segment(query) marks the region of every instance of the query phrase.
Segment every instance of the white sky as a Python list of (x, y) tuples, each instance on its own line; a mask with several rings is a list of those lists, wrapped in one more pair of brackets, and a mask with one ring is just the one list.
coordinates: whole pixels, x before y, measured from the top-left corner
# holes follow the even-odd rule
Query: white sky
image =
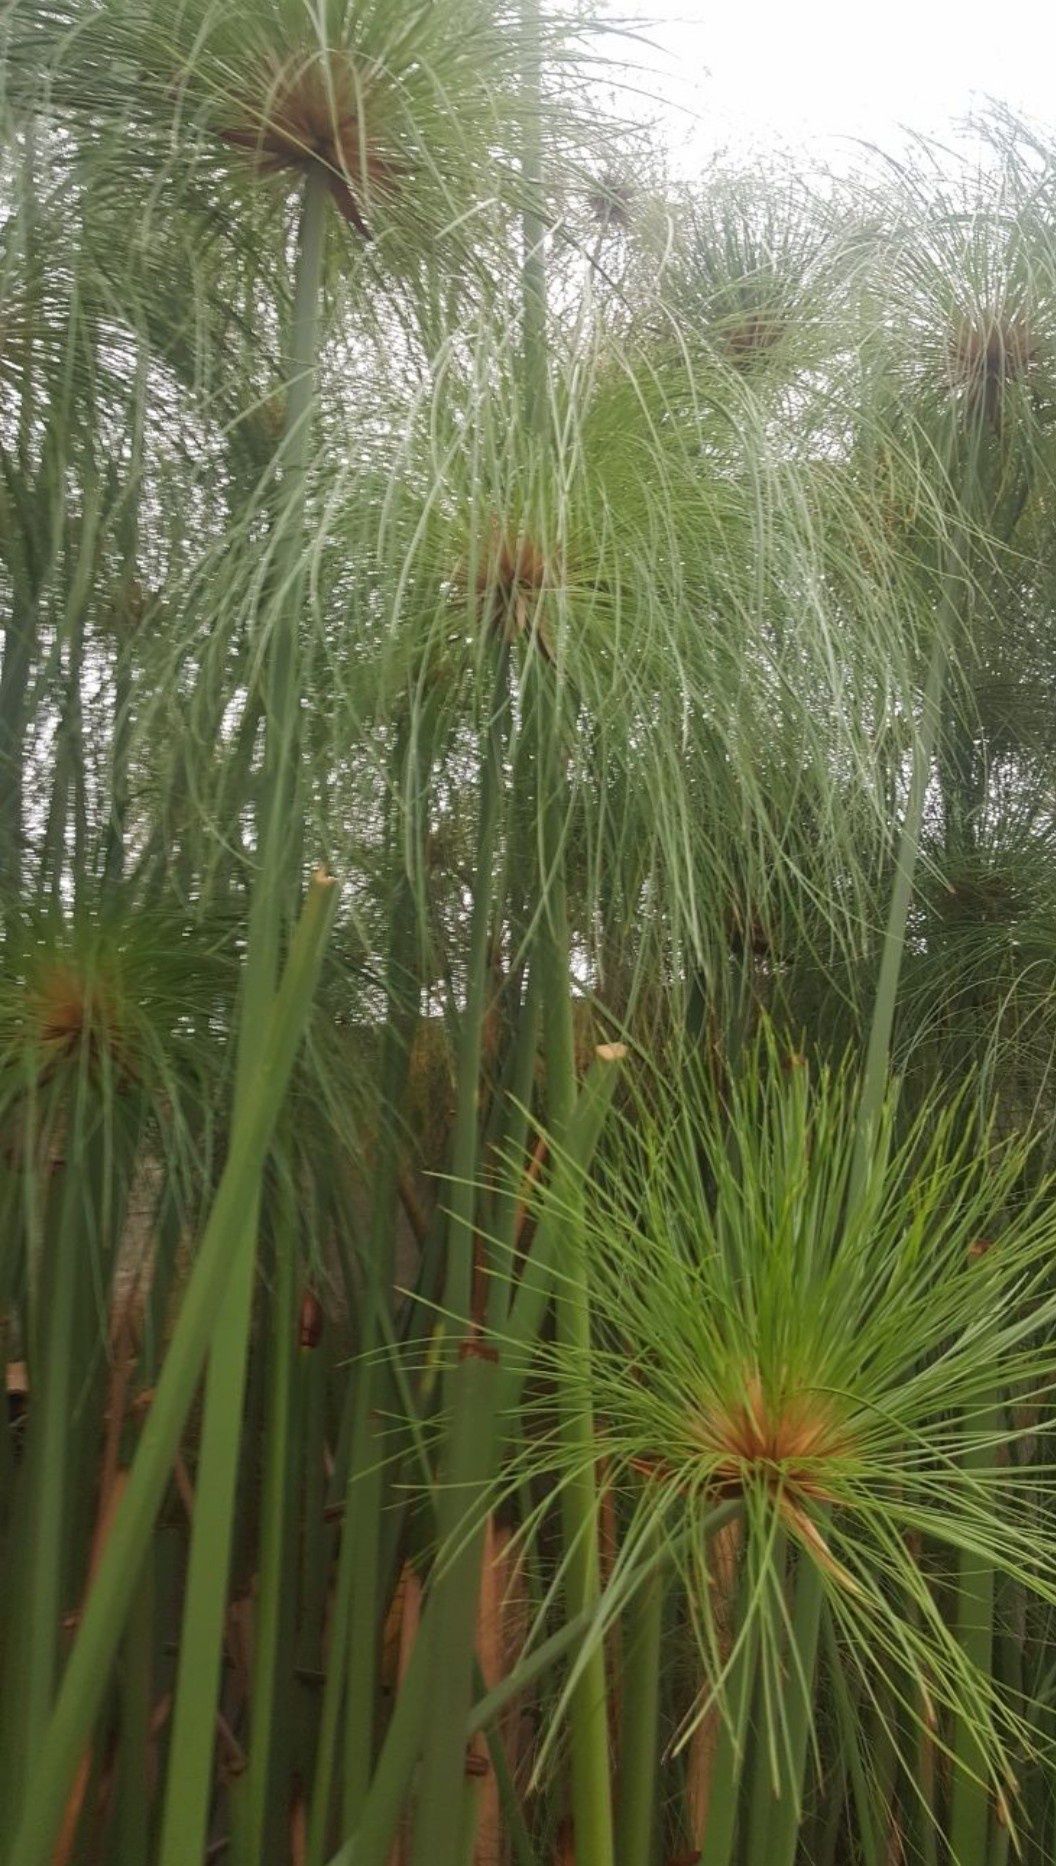
[(829, 164), (841, 166), (855, 158), (849, 139), (863, 139), (894, 150), (902, 139), (901, 129), (940, 135), (992, 96), (1056, 130), (1056, 3), (1047, 0), (856, 0), (658, 0), (607, 0), (612, 13), (637, 18), (658, 50), (641, 55), (655, 71), (664, 96), (692, 113), (671, 112), (670, 141), (677, 159), (727, 146), (736, 151), (806, 143)]

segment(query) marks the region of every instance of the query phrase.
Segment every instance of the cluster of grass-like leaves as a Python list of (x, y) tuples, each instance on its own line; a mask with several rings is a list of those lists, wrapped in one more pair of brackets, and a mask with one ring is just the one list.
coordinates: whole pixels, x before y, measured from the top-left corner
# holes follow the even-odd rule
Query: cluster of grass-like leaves
[[(538, 1486), (539, 1509), (523, 1526), (526, 1537), (544, 1524), (554, 1490), (576, 1480), (579, 1456), (559, 1423), (587, 1395), (594, 1410), (597, 1456), (623, 1531), (592, 1638), (600, 1640), (656, 1566), (642, 1557), (659, 1546), (684, 1589), (698, 1653), (699, 1683), (680, 1738), (715, 1706), (728, 1719), (731, 1684), (749, 1658), (757, 1684), (757, 1741), (766, 1745), (776, 1786), (784, 1780), (788, 1703), (811, 1686), (798, 1676), (792, 1617), (795, 1580), (809, 1567), (819, 1574), (842, 1662), (861, 1700), (881, 1705), (896, 1743), (915, 1725), (945, 1748), (953, 1715), (969, 1720), (983, 1767), (1006, 1805), (1014, 1796), (1013, 1760), (1035, 1742), (1030, 1708), (973, 1666), (956, 1634), (953, 1590), (958, 1559), (966, 1555), (1047, 1603), (1056, 1589), (1044, 1471), (1016, 1451), (1051, 1407), (1055, 1371), (1052, 1184), (1027, 1182), (1030, 1147), (994, 1140), (972, 1119), (967, 1092), (899, 1124), (894, 1099), (863, 1141), (853, 1071), (818, 1069), (768, 1036), (733, 1074), (716, 1076), (691, 1055), (669, 1076), (649, 1072), (633, 1102), (611, 1126), (599, 1171), (568, 1211), (584, 1252), (593, 1326), (589, 1352), (542, 1345), (514, 1433), (510, 1484)], [(735, 1603), (720, 1586), (714, 1536), (736, 1521)]]

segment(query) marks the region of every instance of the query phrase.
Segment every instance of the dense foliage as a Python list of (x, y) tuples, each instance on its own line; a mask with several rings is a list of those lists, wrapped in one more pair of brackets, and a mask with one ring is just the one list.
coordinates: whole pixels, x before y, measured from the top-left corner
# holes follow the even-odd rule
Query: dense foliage
[(1056, 1558), (1053, 1553), (1056, 630), (1056, 145), (996, 112), (964, 143), (841, 179), (716, 168), (691, 187), (667, 181), (644, 135), (600, 110), (601, 41), (585, 14), (509, 0), (7, 0), (2, 20), (4, 139), (0, 229), (0, 1320), (10, 1427), (0, 1439), (0, 1858), (6, 1866), (177, 1866), (222, 1856), (245, 1866), (647, 1866), (1042, 1862), (1056, 1840)]

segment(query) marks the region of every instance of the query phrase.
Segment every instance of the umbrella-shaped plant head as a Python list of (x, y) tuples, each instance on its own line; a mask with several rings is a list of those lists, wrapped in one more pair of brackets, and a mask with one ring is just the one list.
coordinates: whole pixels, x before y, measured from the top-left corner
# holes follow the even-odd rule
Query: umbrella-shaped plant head
[(712, 177), (706, 190), (693, 193), (674, 207), (674, 235), (657, 276), (660, 306), (686, 345), (704, 347), (735, 371), (749, 376), (768, 372), (786, 380), (819, 361), (829, 340), (840, 293), (838, 220), (832, 208), (786, 177), (733, 174)]
[[(1036, 1036), (1044, 1043), (1042, 1002), (1048, 987), (1032, 927), (1028, 962), (1016, 922), (1034, 918), (1027, 902), (1039, 880), (1047, 828), (1031, 798), (1050, 729), (1047, 521), (1051, 483), (1056, 300), (1045, 166), (1031, 133), (1006, 118), (983, 123), (970, 160), (937, 166), (925, 149), (889, 174), (868, 200), (870, 229), (858, 274), (864, 331), (873, 332), (870, 401), (863, 396), (858, 470), (871, 476), (884, 527), (899, 544), (909, 581), (917, 583), (922, 648), (932, 642), (930, 713), (934, 740), (927, 760), (927, 801), (918, 825), (922, 863), (933, 869), (917, 900), (898, 1038), (900, 1058), (907, 1059), (922, 1030), (952, 1045), (960, 1063), (996, 1038), (996, 1025), (1018, 1000), (1010, 1027), (1028, 1035), (1019, 1013), (1031, 999)], [(907, 485), (904, 462), (916, 461)]]
[(956, 478), (969, 451), (982, 489), (992, 500), (1031, 471), (1044, 451), (1056, 404), (1056, 257), (1044, 169), (1029, 134), (1014, 122), (994, 117), (981, 123), (982, 155), (941, 176), (926, 154), (897, 171), (895, 183), (879, 190), (873, 262), (863, 268), (868, 315), (885, 325), (902, 408), (930, 433), (940, 460)]
[[(889, 541), (866, 532), (865, 508), (850, 482), (768, 445), (767, 405), (741, 375), (645, 345), (630, 351), (584, 344), (553, 363), (550, 386), (556, 438), (544, 454), (518, 422), (508, 346), (493, 326), (479, 328), (470, 363), (453, 353), (386, 459), (379, 446), (371, 479), (351, 471), (331, 510), (341, 561), (368, 579), (351, 612), (356, 627), (333, 633), (332, 682), (355, 691), (440, 693), (440, 740), (465, 767), (465, 728), (478, 694), (489, 691), (495, 649), (505, 646), (518, 688), (541, 673), (557, 692), (569, 802), (570, 909), (587, 963), (621, 975), (620, 1000), (647, 948), (665, 970), (687, 945), (705, 957), (713, 986), (727, 960), (735, 924), (755, 918), (765, 897), (772, 920), (814, 914), (846, 925), (863, 847), (863, 818), (887, 808), (876, 786), (876, 706), (885, 686), (909, 679), (891, 651), (914, 602)], [(512, 783), (517, 808), (526, 806), (528, 765)], [(539, 716), (518, 704), (514, 740)], [(850, 778), (840, 796), (832, 783), (836, 769)], [(394, 592), (382, 605), (370, 585)], [(345, 757), (335, 742), (331, 769)]]
[[(1025, 1739), (1018, 1703), (971, 1666), (951, 1628), (951, 1579), (964, 1549), (1048, 1600), (1056, 1586), (1056, 1565), (1033, 1505), (1035, 1477), (1017, 1469), (1012, 1422), (993, 1410), (993, 1392), (1049, 1410), (1056, 1367), (1049, 1328), (1052, 1225), (1044, 1194), (1022, 1194), (1023, 1149), (994, 1150), (957, 1115), (929, 1110), (897, 1137), (894, 1107), (886, 1108), (858, 1203), (847, 1208), (856, 1130), (855, 1080), (848, 1074), (814, 1074), (804, 1058), (762, 1040), (720, 1088), (692, 1062), (670, 1085), (656, 1084), (616, 1133), (583, 1209), (594, 1331), (590, 1371), (600, 1458), (627, 1532), (608, 1590), (613, 1613), (624, 1605), (644, 1548), (662, 1537), (697, 1633), (702, 1683), (684, 1724), (689, 1729), (715, 1703), (727, 1717), (737, 1668), (753, 1666), (774, 1788), (787, 1794), (785, 1721), (796, 1692), (795, 1583), (811, 1570), (820, 1577), (834, 1648), (863, 1705), (888, 1700), (943, 1746), (954, 1714), (970, 1719), (983, 1769), (1002, 1796), (1011, 1797), (1009, 1752)], [(567, 1346), (539, 1353), (540, 1386), (514, 1466), (516, 1477), (571, 1482), (576, 1469), (551, 1421), (555, 1386), (561, 1401), (588, 1373)], [(713, 1527), (731, 1516), (739, 1522), (736, 1602), (717, 1599)], [(734, 1611), (735, 1639), (723, 1645), (717, 1619)]]
[[(170, 7), (147, 0), (106, 0), (87, 8), (60, 0), (54, 7), (15, 6), (5, 29), (6, 96), (16, 120), (31, 124), (37, 163), (77, 224), (87, 253), (78, 300), (102, 326), (104, 358), (133, 330), (156, 364), (162, 357), (194, 399), (191, 420), (228, 427), (251, 465), (274, 456), (283, 433), (284, 390), (292, 380), (304, 388), (328, 341), (346, 357), (371, 331), (385, 356), (407, 353), (419, 369), (458, 309), (445, 292), (486, 290), (509, 250), (522, 131), (515, 81), (521, 45), (515, 9), (461, 0), (402, 5), (395, 0), (333, 0), (319, 8), (300, 0), (242, 0), (233, 8), (196, 0)], [(291, 224), (310, 236), (303, 302), (298, 315)], [(332, 390), (361, 409), (353, 368), (345, 367)]]
[(147, 1132), (149, 1146), (182, 1184), (194, 1169), (215, 1114), (215, 1065), (201, 1039), (222, 1029), (230, 1013), (234, 977), (232, 949), (224, 926), (195, 927), (172, 914), (123, 897), (100, 910), (84, 908), (73, 915), (9, 913), (6, 920), (4, 979), (0, 994), (0, 1131), (7, 1163), (27, 1167), (42, 1151), (61, 1154), (73, 1120), (110, 1149), (135, 1148)]
[[(89, 10), (60, 3), (46, 11), (16, 8), (9, 53), (16, 86), (28, 91), (43, 76), (44, 109), (54, 121), (79, 127), (86, 179), (123, 188), (127, 200), (134, 181), (172, 180), (185, 206), (197, 187), (234, 234), (235, 197), (216, 195), (216, 184), (225, 179), (241, 192), (281, 199), (309, 175), (321, 177), (338, 212), (362, 241), (412, 234), (434, 240), (454, 220), (493, 198), (501, 173), (502, 131), (515, 112), (511, 82), (518, 35), (505, 10), (467, 0), (403, 6), (391, 0), (332, 0), (318, 8), (297, 0), (245, 0), (234, 8), (193, 0), (172, 7), (145, 0), (108, 0)], [(152, 211), (161, 211), (167, 197), (162, 189)]]
[(29, 1434), (8, 1558), (15, 1577), (4, 1615), (5, 1662), (19, 1683), (22, 1717), (5, 1722), (5, 1752), (15, 1773), (22, 1767), (26, 1704), (40, 1710), (58, 1673), (60, 1607), (69, 1576), (83, 1573), (81, 1527), (71, 1506), (72, 1472), (95, 1455), (98, 1401), (111, 1333), (130, 1328), (155, 1347), (172, 1281), (181, 1226), (195, 1223), (211, 1169), (221, 1060), (209, 1038), (229, 1017), (233, 968), (224, 960), (222, 935), (205, 933), (130, 895), (111, 896), (102, 912), (82, 907), (73, 915), (6, 912), (0, 1007), (0, 1304), (5, 1340), (17, 1344), (28, 1366)]

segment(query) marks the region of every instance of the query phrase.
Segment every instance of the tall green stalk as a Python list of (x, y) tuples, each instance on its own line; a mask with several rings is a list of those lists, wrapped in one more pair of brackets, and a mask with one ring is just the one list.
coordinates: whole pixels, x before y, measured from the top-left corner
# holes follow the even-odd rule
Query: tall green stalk
[(32, 1497), (32, 1535), (27, 1546), (27, 1620), (23, 1635), (26, 1642), (27, 1669), (20, 1711), (27, 1757), (36, 1752), (47, 1726), (59, 1671), (59, 1645), (66, 1563), (65, 1536), (69, 1531), (69, 1438), (78, 1360), (74, 1346), (77, 1307), (87, 1293), (82, 1260), (92, 1245), (83, 1227), (84, 1180), (92, 1170), (84, 1124), (91, 1119), (82, 1079), (70, 1113), (70, 1129), (66, 1143), (67, 1159), (49, 1205), (44, 1274), (54, 1295), (48, 1303), (42, 1362), (37, 1371), (37, 1408), (29, 1451)]
[(153, 1714), (153, 1643), (155, 1600), (155, 1554), (149, 1550), (144, 1562), (120, 1653), (118, 1722), (119, 1744), (115, 1820), (115, 1851), (123, 1866), (148, 1866), (152, 1846), (151, 1801), (149, 1793), (151, 1758), (151, 1718)]
[(129, 764), (131, 725), (131, 657), (137, 616), (133, 599), (140, 539), (144, 438), (149, 357), (146, 342), (140, 339), (131, 406), (131, 437), (129, 470), (118, 521), (121, 542), (122, 574), (121, 601), (125, 606), (115, 618), (113, 734), (109, 762), (109, 813), (103, 851), (103, 889), (112, 890), (120, 881), (124, 870), (129, 812)]
[[(918, 868), (925, 803), (938, 736), (947, 668), (948, 636), (956, 610), (952, 573), (948, 569), (944, 577), (935, 632), (922, 697), (919, 729), (914, 748), (909, 794), (897, 846), (895, 873), (889, 904), (858, 1108), (856, 1143), (848, 1179), (847, 1214), (855, 1213), (865, 1193), (874, 1156), (878, 1120), (888, 1080), (896, 1004), (906, 942), (910, 906)], [(793, 1629), (796, 1662), (788, 1706), (787, 1791), (776, 1805), (767, 1832), (772, 1866), (794, 1866), (812, 1726), (812, 1702), (824, 1590), (820, 1571), (812, 1564), (802, 1564), (797, 1582)], [(964, 538), (958, 531), (958, 553)]]
[[(743, 1775), (749, 1736), (749, 1723), (757, 1676), (759, 1652), (759, 1623), (753, 1615), (738, 1634), (738, 1643), (733, 1653), (726, 1688), (727, 1700), (716, 1735), (711, 1767), (712, 1790), (708, 1804), (707, 1824), (700, 1846), (700, 1866), (726, 1866), (734, 1856)], [(738, 1591), (738, 1623), (748, 1606), (751, 1580), (745, 1563)]]
[(261, 1032), (260, 1068), (242, 1100), (232, 1131), (230, 1150), (188, 1283), (125, 1489), (90, 1591), (54, 1710), (27, 1777), (24, 1815), (6, 1866), (47, 1866), (73, 1778), (110, 1680), (122, 1633), (136, 1597), (136, 1587), (215, 1326), (217, 1306), (234, 1271), (230, 1240), (240, 1235), (247, 1203), (253, 1199), (309, 1013), (336, 893), (328, 877), (313, 882), (291, 944), (282, 980)]
[[(544, 791), (542, 802), (543, 905), (537, 942), (549, 1130), (558, 1148), (568, 1144), (575, 1098), (575, 1059), (569, 936), (564, 875), (564, 774), (557, 700), (549, 689), (538, 699), (549, 729), (539, 765)], [(570, 1618), (597, 1605), (600, 1593), (594, 1423), (587, 1376), (591, 1347), (589, 1298), (577, 1212), (583, 1196), (581, 1180), (563, 1186), (562, 1274), (555, 1293), (557, 1339), (583, 1370), (582, 1397), (577, 1410), (567, 1405), (560, 1429), (574, 1456), (574, 1472), (563, 1487), (561, 1500), (565, 1566), (565, 1597)], [(570, 1700), (572, 1800), (577, 1862), (582, 1866), (612, 1866), (614, 1856), (605, 1653), (598, 1645), (585, 1663)]]
[[(887, 1086), (896, 1004), (905, 946), (909, 912), (918, 864), (925, 800), (931, 775), (940, 721), (948, 652), (944, 633), (940, 628), (933, 643), (922, 698), (919, 730), (914, 749), (910, 787), (897, 847), (895, 871), (884, 934), (863, 1075), (859, 1113), (859, 1138), (848, 1190), (848, 1210), (853, 1212), (864, 1192), (878, 1116)], [(939, 621), (948, 622), (947, 604)]]
[[(300, 699), (298, 665), (304, 513), (320, 330), (320, 297), (329, 195), (323, 178), (313, 172), (304, 183), (289, 350), (289, 388), (284, 426), (281, 528), (275, 566), (282, 601), (269, 648), (267, 741), (259, 833), (259, 862), (250, 905), (246, 963), (239, 1023), (235, 1118), (260, 1068), (262, 1035), (274, 989), (283, 924), (296, 896), (297, 877), (290, 866), (296, 846), (293, 820)], [(255, 1275), (259, 1198), (253, 1199), (243, 1216), (208, 1371), (159, 1866), (182, 1866), (202, 1853), (209, 1802), (217, 1699)]]
[[(426, 1598), (422, 1623), (385, 1737), (357, 1828), (334, 1858), (358, 1866), (383, 1866), (420, 1752), (430, 1710), (430, 1648), (437, 1616), (435, 1594)], [(551, 1296), (553, 1258), (563, 1238), (565, 1217), (559, 1185), (545, 1201), (524, 1275), (531, 1287), (531, 1311), (504, 1334), (497, 1394), (487, 1393), (488, 1403), (500, 1419), (514, 1409), (528, 1369), (528, 1352)], [(616, 1056), (608, 1052), (596, 1059), (578, 1095), (565, 1156), (572, 1177), (588, 1172), (617, 1080)], [(470, 1716), (459, 1754), (485, 1717), (497, 1715), (506, 1703), (589, 1629), (589, 1612), (568, 1623), (562, 1633), (554, 1635), (518, 1666), (515, 1674), (494, 1688)], [(532, 1272), (538, 1254), (539, 1274)]]
[[(621, 1719), (619, 1784), (616, 1827), (617, 1866), (652, 1866), (657, 1825), (656, 1789), (659, 1758), (659, 1729), (665, 1577), (659, 1564), (634, 1598), (623, 1624), (625, 1655), (621, 1677)], [(649, 1547), (659, 1554), (660, 1538), (654, 1531)]]
[[(361, 1361), (349, 1389), (341, 1428), (350, 1434), (339, 1556), (330, 1617), (330, 1641), (312, 1785), (308, 1845), (309, 1866), (322, 1866), (327, 1844), (342, 1707), (345, 1715), (341, 1818), (354, 1828), (373, 1765), (383, 1455), (377, 1397), (381, 1375), (374, 1356), (383, 1338), (381, 1305), (388, 1303), (393, 1276), (400, 1151), (399, 1113), (407, 1086), (411, 1045), (419, 1014), (421, 982), (419, 918), (412, 876), (404, 859), (392, 895), (386, 968), (388, 1014), (382, 1044), (378, 1106), (379, 1126), (364, 1277), (365, 1295), (359, 1343)], [(420, 719), (401, 718), (393, 754), (389, 854), (395, 857), (401, 838), (398, 796), (405, 780), (411, 793), (427, 792), (433, 763), (437, 719), (434, 705), (428, 701)], [(422, 849), (414, 848), (409, 867), (417, 865)]]
[[(539, 730), (541, 909), (535, 962), (539, 973), (548, 1129), (559, 1149), (567, 1143), (575, 1098), (575, 1061), (569, 933), (565, 887), (565, 760), (560, 694), (547, 670), (532, 669)], [(547, 288), (544, 249), (545, 227), (538, 204), (542, 198), (542, 65), (540, 0), (523, 0), (526, 126), (523, 168), (528, 193), (523, 223), (523, 363), (526, 430), (545, 447), (550, 437), (547, 398)], [(570, 1701), (572, 1805), (577, 1866), (613, 1866), (614, 1854), (605, 1655), (598, 1647), (583, 1668)], [(582, 1454), (578, 1471), (562, 1493), (566, 1599), (570, 1617), (595, 1606), (600, 1594), (593, 1422), (587, 1398), (578, 1415), (564, 1418), (562, 1430)], [(578, 1246), (574, 1208), (568, 1216), (564, 1274), (557, 1297), (558, 1339), (588, 1362), (590, 1349), (589, 1301)], [(579, 1187), (570, 1188), (574, 1207)]]
[(17, 212), (31, 292), (26, 308), (18, 418), (17, 452), (22, 490), (20, 513), (11, 509), (6, 475), (0, 477), (0, 517), (10, 548), (4, 555), (12, 586), (9, 607), (5, 616), (3, 657), (0, 666), (0, 881), (16, 892), (21, 878), (24, 801), (24, 758), (27, 700), (43, 622), (41, 598), (47, 559), (46, 545), (52, 548), (52, 495), (59, 481), (60, 423), (48, 422), (40, 469), (32, 485), (32, 436), (38, 413), (33, 337), (39, 240), (38, 155), (35, 131), (31, 120), (25, 130)]
[[(460, 1360), (447, 1379), (451, 1406), (447, 1463), (440, 1473), (437, 1512), (442, 1569), (432, 1584), (435, 1621), (430, 1646), (430, 1697), (433, 1710), (424, 1748), (415, 1827), (414, 1866), (460, 1866), (461, 1810), (466, 1799), (464, 1729), (472, 1694), (474, 1640), (485, 1524), (481, 1498), (493, 1465), (496, 1439), (497, 1352), (474, 1335), (470, 1313), (473, 1277), (480, 1128), (480, 1080), (488, 982), (488, 956), (495, 911), (494, 866), (504, 780), (504, 754), (509, 711), (508, 648), (503, 641), (497, 648), (481, 776), (473, 906), (470, 925), (465, 1003), (460, 1028), (444, 1300), (448, 1326), (465, 1329)], [(460, 1543), (449, 1560), (445, 1552)]]
[(242, 1832), (242, 1859), (246, 1866), (258, 1866), (272, 1854), (266, 1843), (269, 1809), (275, 1798), (277, 1767), (277, 1732), (293, 1681), (281, 1671), (282, 1630), (289, 1625), (288, 1603), (291, 1545), (295, 1524), (291, 1462), (294, 1433), (297, 1235), (298, 1218), (292, 1186), (284, 1182), (277, 1190), (274, 1218), (275, 1278), (269, 1388), (265, 1398), (264, 1466), (259, 1569), (250, 1714), (249, 1764), (245, 1786), (246, 1815)]
[(771, 1801), (762, 1791), (753, 1796), (748, 1852), (751, 1866), (764, 1866), (764, 1861), (786, 1862), (791, 1866), (797, 1851), (814, 1721), (814, 1687), (824, 1602), (824, 1585), (816, 1566), (800, 1560), (789, 1637), (790, 1651), (786, 1664), (789, 1681), (784, 1708), (784, 1749), (789, 1769), (778, 1796)]
[[(992, 1792), (985, 1759), (968, 1717), (955, 1718), (952, 1745), (955, 1766), (950, 1794), (949, 1849), (956, 1866), (988, 1866), (993, 1815)], [(982, 1678), (989, 1680), (993, 1673), (994, 1641), (995, 1573), (993, 1563), (977, 1552), (967, 1548), (960, 1551), (956, 1587), (956, 1634), (965, 1658)], [(1004, 1429), (1003, 1407), (997, 1403), (972, 1422), (980, 1441), (965, 1458), (966, 1469), (979, 1473), (980, 1483), (994, 1470), (995, 1450)]]
[[(940, 633), (933, 644), (923, 697), (919, 735), (915, 747), (909, 795), (900, 835), (859, 1102), (857, 1140), (849, 1175), (847, 1213), (855, 1212), (867, 1188), (880, 1111), (887, 1085), (892, 1032), (911, 900), (918, 862), (925, 800), (932, 767), (946, 666), (946, 642)], [(783, 1793), (773, 1806), (764, 1844), (766, 1866), (794, 1866), (813, 1723), (813, 1694), (825, 1587), (818, 1567), (802, 1562), (797, 1576), (792, 1636), (795, 1651), (786, 1703), (787, 1735), (787, 1771)], [(753, 1857), (752, 1866), (765, 1866), (762, 1858)]]

